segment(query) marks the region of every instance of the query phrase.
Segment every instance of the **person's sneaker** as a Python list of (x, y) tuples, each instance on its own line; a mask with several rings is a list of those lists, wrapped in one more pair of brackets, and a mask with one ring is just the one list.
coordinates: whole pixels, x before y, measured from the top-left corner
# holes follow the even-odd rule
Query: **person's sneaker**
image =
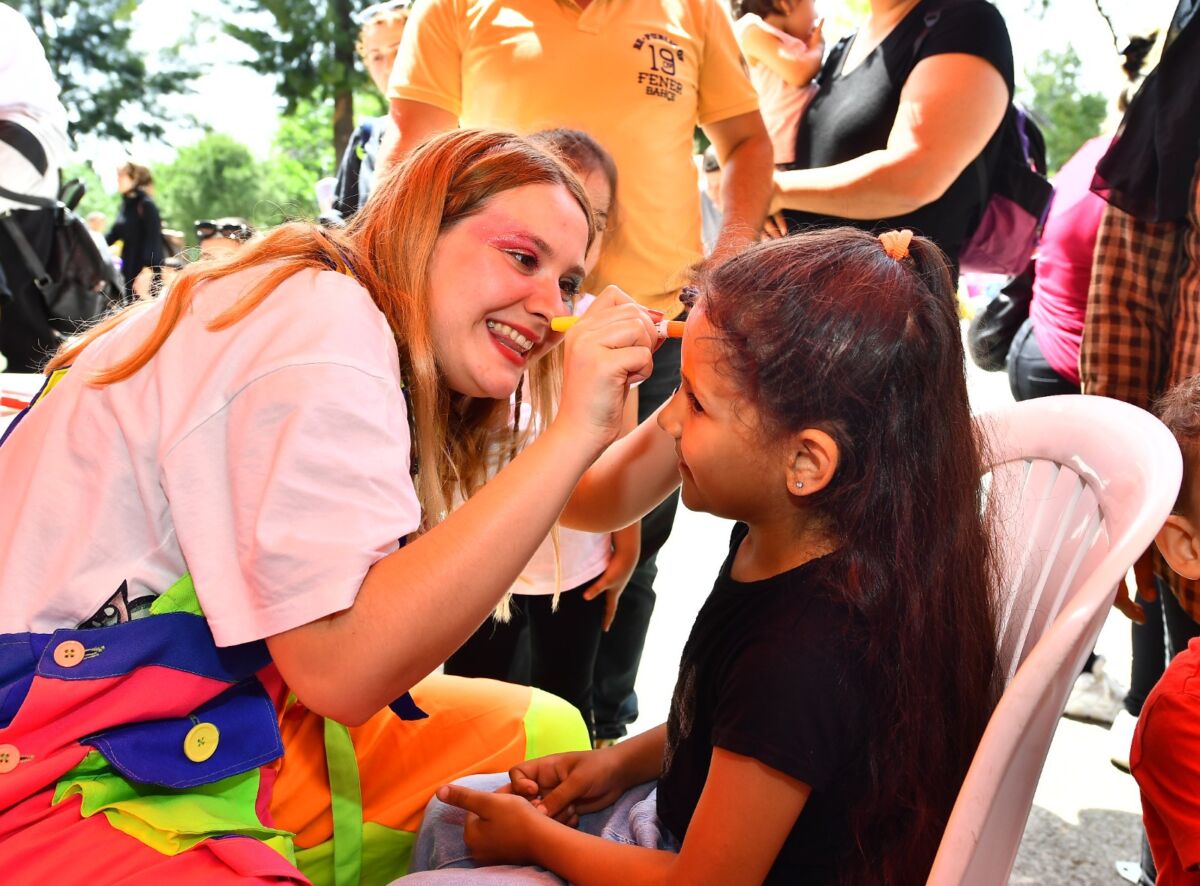
[(1106, 674), (1104, 666), (1106, 660), (1101, 656), (1097, 656), (1090, 671), (1085, 671), (1077, 677), (1064, 710), (1064, 716), (1074, 720), (1106, 726), (1110, 726), (1123, 708), (1126, 689)]
[(1109, 732), (1109, 742), (1110, 760), (1115, 767), (1125, 773), (1130, 773), (1129, 755), (1137, 723), (1137, 719), (1123, 707), (1118, 713)]

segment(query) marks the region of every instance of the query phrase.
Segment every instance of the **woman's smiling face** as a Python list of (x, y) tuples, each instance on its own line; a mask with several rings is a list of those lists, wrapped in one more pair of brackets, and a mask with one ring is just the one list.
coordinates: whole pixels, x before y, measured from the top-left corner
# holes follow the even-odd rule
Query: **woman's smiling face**
[(552, 317), (568, 315), (583, 278), (589, 226), (584, 211), (564, 185), (535, 183), (505, 191), (490, 199), (480, 210), (441, 233), (430, 260), (430, 325), (436, 359), (450, 389), (467, 396), (508, 399), (529, 364), (561, 338), (549, 328)]

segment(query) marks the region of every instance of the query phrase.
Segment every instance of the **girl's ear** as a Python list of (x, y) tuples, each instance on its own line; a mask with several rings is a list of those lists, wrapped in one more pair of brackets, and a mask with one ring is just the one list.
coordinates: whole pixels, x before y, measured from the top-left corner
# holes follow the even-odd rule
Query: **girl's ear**
[(814, 428), (807, 428), (791, 436), (789, 443), (787, 468), (785, 472), (788, 493), (798, 497), (809, 495), (826, 487), (835, 475), (839, 460), (839, 446), (827, 432)]
[(1172, 570), (1185, 578), (1194, 580), (1200, 578), (1200, 535), (1190, 519), (1185, 516), (1174, 514), (1169, 516), (1156, 537), (1156, 544)]

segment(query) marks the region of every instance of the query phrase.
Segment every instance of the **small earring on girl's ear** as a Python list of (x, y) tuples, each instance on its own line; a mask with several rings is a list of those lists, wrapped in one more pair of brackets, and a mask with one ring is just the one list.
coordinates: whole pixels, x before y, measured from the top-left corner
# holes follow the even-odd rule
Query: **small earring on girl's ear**
[(804, 484), (802, 481), (798, 480), (797, 479), (794, 483), (795, 488), (799, 489), (803, 488)]

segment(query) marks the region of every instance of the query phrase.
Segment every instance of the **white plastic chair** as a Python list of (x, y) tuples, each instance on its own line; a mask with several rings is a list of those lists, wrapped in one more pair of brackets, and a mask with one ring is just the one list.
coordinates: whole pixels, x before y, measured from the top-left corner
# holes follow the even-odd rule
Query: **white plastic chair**
[(929, 877), (928, 886), (999, 886), (1008, 883), (1045, 758), (1070, 691), (1108, 615), (1118, 582), (1152, 541), (1174, 504), (1181, 480), (1181, 456), (1173, 437), (1157, 419), (1136, 407), (1107, 398), (1073, 395), (1030, 400), (979, 418), (990, 441), (990, 473), (984, 477), (988, 513), (1002, 552), (999, 645), (1006, 687), (986, 729), (954, 807)]

